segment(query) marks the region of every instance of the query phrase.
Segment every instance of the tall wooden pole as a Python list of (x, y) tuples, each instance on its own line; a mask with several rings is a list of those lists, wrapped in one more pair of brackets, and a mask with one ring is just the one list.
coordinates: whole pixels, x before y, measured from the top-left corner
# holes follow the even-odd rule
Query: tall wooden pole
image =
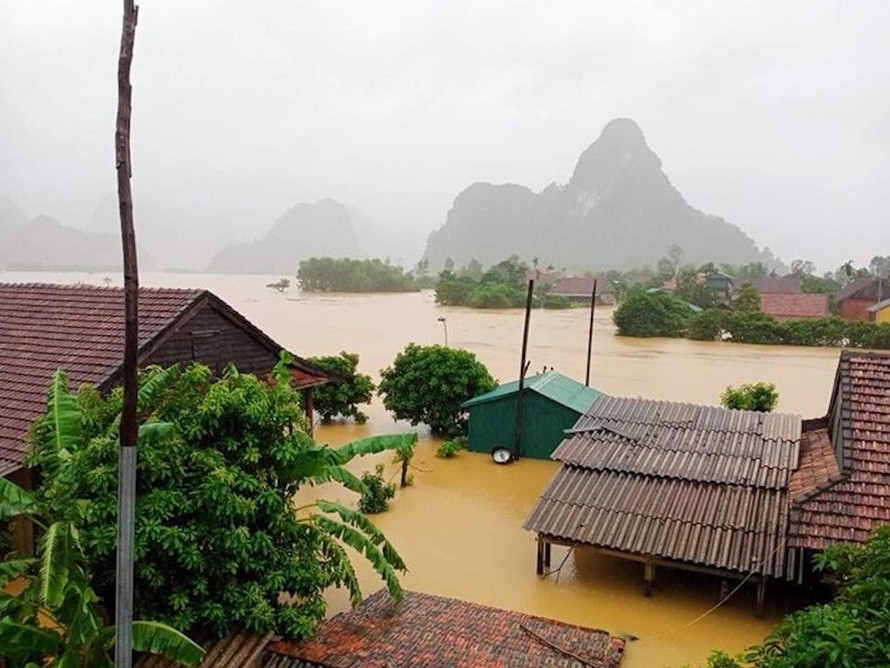
[(118, 69), (118, 103), (115, 138), (116, 167), (123, 256), (125, 329), (123, 363), (123, 405), (120, 428), (118, 492), (117, 568), (116, 575), (115, 616), (116, 629), (115, 668), (129, 668), (132, 664), (132, 649), (134, 530), (138, 425), (137, 424), (138, 304), (139, 283), (131, 186), (130, 131), (132, 90), (130, 83), (130, 69), (132, 61), (138, 12), (133, 0), (123, 0), (124, 9)]
[(594, 332), (594, 318), (596, 301), (597, 287), (597, 279), (594, 279), (592, 290), (590, 305), (589, 330), (588, 339), (585, 385), (589, 387), (590, 385), (590, 379), (592, 356), (592, 352)]
[(517, 398), (515, 432), (513, 453), (515, 457), (519, 457), (521, 453), (524, 380), (528, 365), (526, 361), (530, 319), (534, 286), (534, 279), (529, 279), (528, 286), (522, 344), (519, 382)]

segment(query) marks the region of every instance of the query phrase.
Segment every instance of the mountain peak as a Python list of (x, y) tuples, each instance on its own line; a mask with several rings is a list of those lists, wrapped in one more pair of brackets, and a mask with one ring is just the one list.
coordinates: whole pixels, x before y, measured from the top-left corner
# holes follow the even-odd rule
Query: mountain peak
[(646, 143), (645, 138), (641, 129), (635, 121), (629, 118), (620, 117), (609, 121), (604, 127), (597, 142), (607, 142), (627, 146), (636, 146), (645, 147)]

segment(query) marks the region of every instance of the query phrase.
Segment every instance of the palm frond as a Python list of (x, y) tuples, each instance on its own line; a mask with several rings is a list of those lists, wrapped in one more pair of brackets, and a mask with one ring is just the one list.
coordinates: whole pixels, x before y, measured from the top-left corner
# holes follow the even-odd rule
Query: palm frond
[(53, 522), (40, 542), (40, 571), (39, 598), (42, 603), (52, 610), (61, 606), (64, 600), (66, 588), (70, 578), (73, 564), (74, 538), (72, 525), (67, 522)]
[(338, 465), (329, 465), (320, 474), (310, 477), (310, 481), (315, 484), (321, 484), (332, 481), (338, 482), (348, 489), (359, 494), (363, 494), (367, 493), (367, 487), (358, 477), (343, 467)]
[(342, 465), (355, 457), (378, 453), (387, 450), (396, 450), (402, 447), (406, 447), (416, 443), (418, 438), (417, 433), (410, 433), (379, 435), (353, 441), (340, 447), (335, 450)]
[(356, 607), (362, 602), (363, 598), (359, 581), (352, 563), (344, 547), (334, 537), (320, 530), (321, 546), (322, 554), (327, 560), (335, 562), (343, 584), (348, 590), (352, 607)]
[(37, 509), (37, 501), (34, 495), (6, 478), (0, 477), (0, 521), (5, 521), (17, 516), (29, 514)]
[(385, 583), (392, 597), (396, 600), (402, 599), (402, 589), (395, 571), (393, 567), (378, 548), (363, 534), (351, 526), (321, 515), (316, 515), (313, 519), (317, 527), (321, 530), (336, 538), (365, 556), (368, 561)]
[(47, 396), (47, 414), (46, 437), (48, 442), (43, 445), (49, 446), (56, 455), (61, 458), (66, 457), (71, 448), (77, 444), (81, 437), (81, 413), (76, 396), (69, 391), (67, 374), (59, 368), (52, 377)]
[(405, 572), (407, 568), (401, 557), (382, 532), (362, 513), (335, 502), (319, 499), (316, 504), (324, 512), (336, 514), (346, 523), (364, 532), (373, 544), (381, 547), (383, 555), (393, 568)]
[(0, 562), (0, 592), (11, 581), (16, 579), (26, 574), (31, 567), (36, 563), (36, 559), (30, 558), (25, 559), (14, 559)]
[(179, 663), (187, 665), (195, 665), (201, 661), (205, 653), (204, 649), (181, 632), (163, 623), (151, 621), (132, 621), (133, 648), (138, 651), (164, 656)]
[(153, 410), (159, 398), (181, 374), (181, 369), (177, 364), (166, 368), (152, 368), (150, 377), (144, 382), (140, 386), (137, 397), (137, 404), (139, 412), (144, 414)]
[(52, 631), (40, 628), (35, 625), (20, 623), (8, 617), (0, 620), (0, 646), (7, 655), (31, 656), (38, 654), (45, 656), (54, 656), (61, 646), (61, 637)]
[(175, 431), (175, 424), (168, 422), (149, 422), (139, 426), (138, 433), (138, 441), (140, 444), (148, 442), (149, 443), (160, 441), (172, 435)]

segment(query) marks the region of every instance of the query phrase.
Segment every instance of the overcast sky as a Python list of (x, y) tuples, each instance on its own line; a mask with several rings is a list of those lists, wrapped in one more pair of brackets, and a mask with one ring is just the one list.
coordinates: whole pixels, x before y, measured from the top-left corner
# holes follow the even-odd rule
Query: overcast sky
[[(446, 1), (145, 0), (141, 7), (134, 66), (133, 159), (137, 217), (141, 206), (180, 231), (186, 244), (205, 243), (192, 254), (201, 265), (221, 241), (256, 238), (290, 205), (329, 196), (349, 204), (377, 220), (409, 230), (401, 253), (420, 252), (427, 233), (441, 224), (456, 193), (475, 181), (517, 182), (538, 190), (552, 182), (567, 182), (578, 156), (612, 117), (635, 118), (672, 181), (691, 205), (732, 221), (783, 258), (809, 257), (823, 268), (890, 252), (890, 1), (646, 2), (480, 0)], [(31, 217), (43, 212), (73, 225), (87, 225), (100, 198), (114, 191), (113, 132), (121, 3), (109, 0), (0, 0), (0, 189)]]

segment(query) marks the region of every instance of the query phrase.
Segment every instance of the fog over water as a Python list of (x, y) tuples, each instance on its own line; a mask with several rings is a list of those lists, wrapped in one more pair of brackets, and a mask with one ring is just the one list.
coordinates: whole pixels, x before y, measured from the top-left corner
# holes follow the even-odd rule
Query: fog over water
[[(506, 2), (441, 3), (400, 0), (385, 3), (265, 1), (261, 3), (156, 0), (142, 3), (134, 64), (133, 157), (137, 220), (143, 238), (170, 237), (159, 265), (203, 267), (223, 243), (256, 238), (292, 205), (329, 196), (352, 206), (393, 234), (391, 257), (414, 263), (428, 234), (442, 223), (455, 195), (475, 181), (518, 182), (538, 191), (552, 181), (565, 182), (576, 159), (611, 118), (635, 118), (676, 186), (694, 207), (725, 217), (786, 260), (805, 256), (827, 270), (848, 259), (865, 264), (888, 236), (888, 76), (890, 72), (890, 7), (883, 1), (693, 2)], [(0, 6), (0, 190), (30, 217), (45, 213), (67, 224), (90, 227), (114, 185), (112, 138), (120, 16), (118, 3), (6, 0)]]

